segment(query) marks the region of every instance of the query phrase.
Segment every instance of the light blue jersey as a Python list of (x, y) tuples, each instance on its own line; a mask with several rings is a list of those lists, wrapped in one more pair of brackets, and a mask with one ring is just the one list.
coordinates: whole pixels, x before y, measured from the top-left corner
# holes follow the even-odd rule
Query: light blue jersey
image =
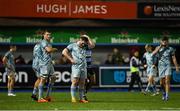
[(48, 77), (50, 74), (52, 76), (54, 72), (54, 68), (52, 62), (52, 58), (51, 53), (48, 53), (45, 48), (48, 47), (52, 47), (52, 45), (50, 44), (51, 43), (45, 40), (42, 40), (40, 44), (40, 48), (42, 52), (41, 58), (39, 60), (40, 72), (40, 76), (44, 77)]
[(158, 63), (159, 74), (160, 78), (165, 77), (167, 75), (171, 75), (171, 58), (174, 54), (175, 56), (175, 50), (171, 47), (164, 47), (160, 49), (158, 53), (159, 62)]
[(87, 71), (86, 67), (87, 69), (86, 54), (86, 50), (84, 48), (80, 48), (77, 43), (73, 43), (69, 45), (68, 44), (67, 48), (70, 52), (75, 62), (76, 63), (72, 65), (72, 71), (73, 77), (78, 77), (87, 78)]
[(15, 65), (14, 60), (14, 56), (11, 51), (7, 51), (9, 52), (5, 53), (5, 57), (7, 58), (7, 65), (5, 71), (6, 69), (7, 74), (9, 74), (11, 72), (15, 72)]
[(41, 48), (39, 43), (35, 45), (33, 49), (33, 61), (32, 66), (35, 72), (36, 72), (36, 76), (39, 77), (40, 76), (39, 73), (40, 73), (39, 70), (39, 60), (41, 59), (42, 53)]
[(52, 46), (48, 41), (44, 40), (42, 40), (40, 44), (41, 49), (42, 53), (42, 57), (39, 62), (40, 66), (43, 65), (47, 65), (52, 63), (52, 60), (51, 53), (48, 53), (45, 48), (46, 47), (52, 47)]
[(144, 52), (143, 58), (147, 59), (146, 60), (147, 68), (146, 72), (147, 70), (147, 76), (154, 76), (156, 74), (156, 70), (153, 66), (155, 62), (155, 58), (157, 57), (153, 56), (154, 55), (150, 52), (146, 52), (145, 54)]

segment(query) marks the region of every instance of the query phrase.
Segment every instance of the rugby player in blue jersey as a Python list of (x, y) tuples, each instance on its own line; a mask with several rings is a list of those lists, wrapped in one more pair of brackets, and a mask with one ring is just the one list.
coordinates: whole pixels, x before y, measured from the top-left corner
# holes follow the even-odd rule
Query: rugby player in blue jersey
[(14, 86), (15, 82), (15, 65), (14, 58), (14, 54), (13, 54), (16, 50), (17, 49), (15, 45), (11, 45), (10, 48), (11, 49), (7, 52), (6, 52), (4, 57), (3, 58), (3, 63), (5, 66), (5, 73), (7, 74), (8, 78), (7, 89), (8, 87), (8, 96), (16, 96), (13, 91)]
[(71, 61), (72, 65), (71, 70), (72, 68), (72, 72), (71, 79), (72, 77), (71, 92), (71, 100), (73, 103), (77, 102), (76, 97), (76, 90), (78, 87), (79, 91), (79, 96), (80, 100), (79, 102), (83, 103), (87, 103), (88, 101), (83, 98), (83, 97), (85, 90), (84, 85), (85, 87), (85, 81), (87, 77), (87, 67), (86, 56), (86, 52), (85, 45), (88, 45), (89, 48), (93, 48), (94, 46), (91, 39), (86, 35), (80, 35), (80, 39), (76, 42), (69, 45), (62, 51), (62, 53), (65, 57)]
[[(39, 93), (38, 102), (46, 102), (51, 101), (50, 92), (51, 94), (52, 86), (53, 86), (56, 79), (56, 76), (54, 74), (54, 68), (53, 66), (51, 53), (55, 52), (56, 50), (57, 52), (57, 48), (53, 48), (50, 42), (50, 41), (52, 37), (51, 38), (51, 33), (47, 31), (45, 31), (43, 35), (43, 39), (40, 43), (40, 47), (42, 52), (41, 58), (39, 60), (39, 66), (40, 76), (39, 89)], [(45, 83), (47, 80), (48, 78), (49, 80), (49, 81), (48, 85), (46, 98), (43, 98), (43, 87)]]
[(151, 88), (153, 91), (153, 95), (151, 96), (154, 96), (160, 93), (156, 90), (155, 82), (154, 78), (157, 72), (156, 67), (156, 63), (157, 59), (156, 55), (153, 55), (152, 46), (147, 44), (145, 47), (146, 52), (144, 53), (143, 58), (145, 61), (144, 67), (146, 68), (146, 73), (148, 77), (148, 84), (146, 89), (145, 90), (146, 93), (150, 91)]
[(167, 37), (163, 37), (161, 41), (160, 46), (157, 47), (153, 52), (155, 55), (157, 52), (158, 56), (158, 69), (160, 81), (160, 83), (162, 90), (162, 100), (163, 100), (167, 101), (169, 98), (170, 82), (171, 72), (172, 74), (171, 67), (171, 58), (175, 66), (176, 71), (179, 72), (179, 69), (175, 54), (175, 49), (169, 46), (169, 42)]
[(34, 87), (33, 92), (31, 98), (36, 101), (38, 100), (37, 96), (38, 88), (40, 80), (40, 76), (39, 63), (40, 58), (41, 60), (42, 55), (41, 46), (40, 48), (40, 43), (38, 43), (34, 46), (33, 51), (33, 60), (32, 67), (36, 75), (37, 79), (34, 85)]

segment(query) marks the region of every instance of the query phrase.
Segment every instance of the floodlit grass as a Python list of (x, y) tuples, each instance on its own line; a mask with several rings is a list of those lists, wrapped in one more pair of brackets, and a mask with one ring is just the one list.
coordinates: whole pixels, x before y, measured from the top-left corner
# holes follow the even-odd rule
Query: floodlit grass
[(178, 92), (171, 92), (169, 101), (166, 102), (161, 100), (161, 95), (160, 95), (153, 97), (149, 95), (144, 95), (140, 93), (136, 92), (89, 92), (88, 95), (89, 99), (89, 103), (84, 103), (86, 104), (80, 103), (71, 103), (70, 94), (69, 92), (58, 92), (52, 93), (53, 101), (48, 103), (38, 103), (34, 101), (32, 101), (30, 97), (32, 93), (23, 92), (25, 93), (17, 93), (17, 97), (9, 97), (8, 98), (7, 93), (2, 93), (1, 91), (0, 96), (0, 110), (159, 110), (168, 109), (170, 110), (175, 109), (179, 109), (180, 111), (180, 93)]

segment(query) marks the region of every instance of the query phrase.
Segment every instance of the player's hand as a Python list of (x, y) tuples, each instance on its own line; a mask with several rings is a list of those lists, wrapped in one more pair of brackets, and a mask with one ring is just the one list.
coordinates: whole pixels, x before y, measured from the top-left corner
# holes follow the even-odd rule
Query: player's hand
[(52, 60), (52, 64), (55, 65), (56, 63), (56, 61), (54, 60)]
[(147, 65), (145, 63), (144, 68), (147, 68)]
[(152, 68), (155, 68), (157, 66), (153, 65), (152, 64)]
[(176, 72), (179, 73), (180, 72), (179, 67), (176, 67)]
[(53, 48), (53, 52), (55, 52), (59, 50), (57, 48)]
[(73, 64), (77, 63), (73, 60), (75, 59), (70, 59), (71, 63)]

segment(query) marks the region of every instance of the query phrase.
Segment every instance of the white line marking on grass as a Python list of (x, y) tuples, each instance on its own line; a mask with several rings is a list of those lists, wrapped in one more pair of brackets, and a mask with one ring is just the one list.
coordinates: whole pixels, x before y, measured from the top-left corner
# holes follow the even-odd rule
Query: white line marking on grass
[[(167, 110), (174, 111), (179, 111), (180, 109), (180, 108), (163, 108), (160, 110), (85, 110), (88, 111), (169, 111)], [(76, 109), (72, 110), (59, 110), (61, 109), (58, 110), (58, 108), (53, 109), (55, 110), (0, 110), (0, 111), (84, 111), (82, 110), (74, 110)]]
[(168, 107), (170, 108), (166, 107), (168, 108), (162, 108), (160, 109), (167, 110), (180, 110), (180, 108), (172, 108)]

